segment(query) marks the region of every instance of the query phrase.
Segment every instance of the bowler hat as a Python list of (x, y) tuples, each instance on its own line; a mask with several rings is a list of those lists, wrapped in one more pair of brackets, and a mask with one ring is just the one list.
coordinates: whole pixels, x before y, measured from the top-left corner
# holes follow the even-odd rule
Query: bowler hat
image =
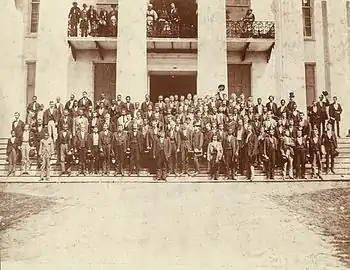
[(35, 149), (31, 149), (29, 152), (29, 157), (33, 158), (35, 155)]
[(295, 98), (294, 92), (290, 92), (289, 95), (290, 98)]
[(328, 96), (328, 92), (327, 91), (323, 91), (322, 93), (324, 96)]
[(71, 4), (75, 5), (79, 4), (75, 1)]
[(220, 84), (218, 87), (218, 89), (223, 89), (224, 90), (225, 89), (225, 85), (224, 84)]
[(83, 8), (87, 7), (87, 6), (84, 2), (83, 7)]

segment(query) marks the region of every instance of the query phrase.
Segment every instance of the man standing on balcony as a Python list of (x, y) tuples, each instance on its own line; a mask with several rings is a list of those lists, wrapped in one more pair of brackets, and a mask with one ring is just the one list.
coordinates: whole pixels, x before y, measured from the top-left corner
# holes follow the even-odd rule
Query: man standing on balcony
[(77, 28), (80, 18), (81, 14), (81, 10), (80, 9), (77, 5), (78, 5), (77, 2), (73, 2), (73, 7), (71, 7), (68, 18), (69, 18), (69, 36), (76, 37), (77, 35)]
[(179, 32), (179, 27), (180, 17), (177, 9), (174, 2), (172, 2), (170, 6), (171, 6), (170, 14), (170, 18), (171, 26), (172, 37), (177, 38), (178, 38), (180, 33)]
[(108, 14), (107, 19), (107, 23), (109, 30), (109, 35), (112, 37), (116, 37), (117, 35), (117, 20), (118, 16), (115, 3), (111, 5), (111, 10)]
[(241, 19), (243, 22), (242, 28), (243, 32), (243, 34), (247, 37), (252, 37), (253, 35), (253, 24), (255, 20), (255, 16), (252, 9), (248, 9), (245, 16)]
[(97, 34), (97, 12), (92, 4), (90, 7), (88, 11), (87, 12), (87, 16), (89, 23), (90, 31), (90, 35), (92, 36), (96, 36)]
[(151, 4), (149, 4), (148, 7), (146, 14), (147, 32), (147, 36), (152, 37), (154, 34), (155, 24), (158, 19), (158, 16), (156, 12), (153, 8), (153, 5)]

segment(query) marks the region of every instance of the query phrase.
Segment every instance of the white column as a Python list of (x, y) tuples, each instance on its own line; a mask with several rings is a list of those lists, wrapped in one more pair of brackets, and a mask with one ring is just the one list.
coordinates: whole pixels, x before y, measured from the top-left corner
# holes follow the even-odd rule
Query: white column
[(226, 0), (210, 0), (212, 1), (198, 0), (198, 61), (197, 90), (198, 95), (201, 96), (208, 94), (212, 95), (216, 93), (219, 84), (225, 84), (227, 93), (227, 52), (226, 29)]
[(147, 60), (146, 24), (146, 13), (148, 1), (144, 0), (135, 2), (128, 0), (119, 0), (118, 5), (118, 29), (117, 52), (117, 63), (116, 90), (117, 94), (121, 94), (123, 97), (130, 95), (133, 101), (142, 101), (147, 91), (148, 83)]
[(306, 110), (305, 70), (304, 57), (304, 43), (302, 17), (302, 6), (300, 0), (275, 0), (276, 20), (275, 19), (276, 32), (276, 44), (275, 48), (276, 52), (276, 85), (281, 94), (281, 98), (288, 99), (289, 92), (295, 92), (295, 100), (298, 105), (298, 109), (302, 111)]
[(324, 91), (328, 89), (326, 88), (326, 84), (325, 55), (325, 46), (323, 34), (322, 0), (314, 0), (314, 32), (316, 36), (315, 40), (316, 68), (316, 100), (318, 100), (318, 96)]
[(67, 42), (67, 27), (69, 10), (73, 2), (69, 0), (52, 1), (50, 0), (40, 0), (40, 14), (38, 35), (37, 42), (37, 54), (36, 77), (36, 92), (39, 102), (43, 103), (46, 108), (50, 100), (55, 100), (57, 96), (60, 96), (63, 101), (67, 99), (68, 95), (67, 90), (67, 81), (68, 63), (69, 57), (72, 57)]
[(328, 17), (330, 57), (330, 71), (331, 91), (332, 95), (336, 95), (343, 107), (343, 111), (341, 125), (341, 131), (342, 135), (345, 135), (350, 127), (350, 88), (350, 77), (349, 62), (347, 57), (349, 53), (347, 20), (346, 1), (344, 0), (338, 0), (336, 1), (328, 1)]
[(23, 70), (24, 71), (25, 66), (23, 60), (23, 29), (24, 31), (23, 25), (22, 14), (15, 8), (15, 1), (11, 0), (5, 0), (3, 4), (0, 13), (0, 24), (3, 25), (12, 26), (10, 28), (2, 32), (1, 37), (2, 41), (1, 42), (2, 49), (0, 51), (0, 57), (1, 61), (0, 70), (0, 106), (1, 110), (0, 119), (1, 126), (0, 131), (0, 137), (9, 137), (14, 114), (17, 111), (21, 113), (21, 119), (25, 121), (26, 90), (24, 85), (25, 79)]

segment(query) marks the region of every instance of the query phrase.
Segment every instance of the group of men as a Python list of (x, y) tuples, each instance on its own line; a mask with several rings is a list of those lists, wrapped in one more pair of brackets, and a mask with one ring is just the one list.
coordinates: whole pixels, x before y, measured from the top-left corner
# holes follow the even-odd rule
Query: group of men
[[(284, 178), (305, 178), (305, 164), (309, 161), (312, 165), (312, 177), (322, 178), (322, 155), (326, 158), (326, 173), (330, 171), (334, 174), (334, 159), (337, 155), (337, 138), (340, 134), (339, 123), (342, 109), (335, 96), (331, 104), (328, 99), (328, 93), (324, 92), (308, 109), (308, 117), (298, 110), (294, 95), (290, 92), (288, 104), (283, 98), (278, 106), (272, 95), (264, 105), (260, 97), (255, 104), (253, 98), (226, 94), (224, 85), (219, 85), (216, 96), (207, 96), (203, 98), (189, 94), (185, 96), (171, 95), (167, 97), (159, 96), (157, 102), (152, 102), (147, 94), (143, 102), (132, 102), (130, 96), (123, 98), (118, 94), (116, 100), (108, 100), (103, 93), (94, 107), (86, 91), (78, 101), (73, 94), (67, 104), (62, 104), (59, 98), (49, 103), (49, 107), (45, 110), (43, 104), (39, 104), (36, 98), (28, 105), (26, 123), (20, 120), (20, 115), (16, 112), (15, 120), (12, 124), (12, 135), (8, 142), (7, 152), (10, 164), (9, 175), (14, 173), (17, 160), (22, 162), (21, 173), (27, 173), (30, 165), (30, 158), (37, 156), (42, 180), (50, 175), (50, 158), (57, 152), (57, 159), (61, 166), (61, 173), (70, 175), (73, 166), (78, 166), (81, 175), (89, 173), (108, 175), (112, 171), (123, 176), (127, 166), (129, 175), (134, 172), (139, 176), (141, 167), (145, 167), (151, 175), (156, 173), (156, 178), (164, 181), (169, 174), (180, 175), (197, 175), (200, 171), (207, 170), (211, 179), (218, 179), (219, 174), (223, 173), (226, 179), (236, 179), (237, 174), (246, 175), (248, 180), (253, 180), (255, 167), (262, 167), (268, 178), (274, 179), (276, 167), (282, 168)], [(202, 169), (203, 160), (209, 165)]]
[(109, 12), (103, 9), (102, 8), (99, 15), (97, 11), (93, 5), (90, 5), (88, 10), (87, 4), (83, 4), (82, 9), (79, 8), (77, 2), (73, 2), (73, 5), (70, 10), (68, 17), (68, 35), (72, 37), (77, 37), (80, 28), (80, 36), (83, 37), (91, 36), (112, 37), (117, 37), (117, 20), (118, 16), (115, 4), (111, 5), (111, 9)]

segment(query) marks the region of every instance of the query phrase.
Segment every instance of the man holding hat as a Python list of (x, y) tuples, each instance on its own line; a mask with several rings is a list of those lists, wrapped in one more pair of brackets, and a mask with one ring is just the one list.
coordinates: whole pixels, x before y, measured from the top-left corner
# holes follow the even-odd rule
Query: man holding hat
[(52, 156), (54, 152), (54, 144), (52, 138), (50, 137), (48, 132), (46, 132), (45, 135), (44, 139), (40, 140), (39, 155), (41, 158), (42, 162), (41, 169), (41, 173), (40, 180), (44, 180), (44, 176), (48, 181), (50, 177), (50, 161)]
[(219, 96), (219, 100), (222, 101), (224, 100), (225, 86), (224, 84), (220, 84), (218, 87), (217, 95)]

